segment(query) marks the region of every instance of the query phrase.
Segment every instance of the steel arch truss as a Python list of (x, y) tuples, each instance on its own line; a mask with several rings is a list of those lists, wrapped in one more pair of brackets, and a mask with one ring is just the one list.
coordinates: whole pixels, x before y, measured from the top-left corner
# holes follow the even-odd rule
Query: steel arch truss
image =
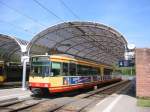
[(45, 54), (45, 53), (50, 51), (53, 49), (57, 50), (57, 51), (73, 55), (79, 57), (81, 57), (92, 60), (97, 62), (106, 64), (111, 65), (113, 64), (124, 56), (125, 47), (127, 43), (125, 39), (120, 33), (113, 29), (107, 26), (101, 24), (89, 22), (66, 22), (68, 23), (64, 23), (56, 25), (52, 27), (50, 27), (36, 35), (29, 44), (28, 46), (29, 52), (30, 55), (39, 54)]
[(17, 38), (8, 36), (6, 35), (0, 34), (0, 59), (6, 61), (22, 61), (20, 60), (21, 58), (22, 53), (21, 50), (21, 46), (24, 45), (22, 46), (27, 46), (28, 42)]

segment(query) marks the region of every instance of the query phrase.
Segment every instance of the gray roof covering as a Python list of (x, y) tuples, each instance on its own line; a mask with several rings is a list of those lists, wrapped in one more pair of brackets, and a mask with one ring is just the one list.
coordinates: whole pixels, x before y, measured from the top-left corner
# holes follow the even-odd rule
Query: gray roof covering
[(23, 46), (27, 46), (28, 42), (17, 38), (8, 36), (6, 35), (0, 34), (0, 58), (1, 60), (10, 61), (20, 61), (21, 51), (21, 47)]
[(29, 53), (32, 55), (37, 54), (46, 54), (44, 53), (49, 52), (53, 49), (57, 50), (57, 51), (65, 53), (74, 55), (75, 56), (81, 57), (92, 60), (97, 62), (106, 64), (111, 65), (118, 61), (118, 59), (119, 59), (123, 58), (125, 49), (125, 46), (127, 43), (124, 37), (119, 33), (115, 30), (110, 27), (101, 24), (89, 22), (67, 22), (50, 27), (36, 35), (29, 44), (28, 48), (30, 49)]

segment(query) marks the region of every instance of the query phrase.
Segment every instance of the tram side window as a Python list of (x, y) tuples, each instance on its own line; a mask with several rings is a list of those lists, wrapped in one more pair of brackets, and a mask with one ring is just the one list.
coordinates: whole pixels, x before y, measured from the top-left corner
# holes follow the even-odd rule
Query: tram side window
[(88, 75), (93, 75), (92, 71), (92, 67), (89, 66), (88, 69)]
[(81, 76), (85, 75), (85, 70), (83, 65), (77, 65), (78, 69), (77, 68), (77, 73), (80, 77)]
[(104, 71), (104, 75), (111, 75), (113, 70), (111, 69), (109, 69), (105, 68)]
[(83, 75), (89, 75), (89, 67), (87, 66), (82, 66), (82, 69)]
[(77, 65), (77, 74), (80, 76), (82, 73), (81, 65)]
[(78, 65), (78, 70), (77, 68), (78, 72), (77, 70), (78, 74), (78, 75), (85, 76), (86, 75), (90, 75), (90, 67), (82, 65)]
[(61, 63), (59, 62), (52, 62), (52, 66), (51, 73), (52, 76), (57, 76), (61, 75), (60, 70), (61, 72)]
[(68, 63), (63, 63), (62, 71), (62, 75), (65, 76), (69, 75), (68, 74), (68, 68), (69, 70), (68, 65)]
[(93, 76), (94, 75), (98, 75), (99, 74), (99, 70), (96, 68), (92, 68), (91, 72)]
[(76, 64), (72, 63), (70, 63), (69, 68), (70, 75), (72, 76), (76, 75)]

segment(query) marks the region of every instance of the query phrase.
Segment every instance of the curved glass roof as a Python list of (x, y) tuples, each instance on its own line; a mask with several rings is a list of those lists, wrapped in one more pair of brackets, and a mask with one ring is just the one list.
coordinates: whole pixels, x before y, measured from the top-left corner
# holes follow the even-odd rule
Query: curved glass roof
[(10, 61), (20, 61), (21, 57), (20, 59), (21, 53), (21, 47), (26, 46), (27, 46), (28, 42), (17, 38), (8, 36), (6, 35), (0, 34), (0, 58), (1, 60)]
[(110, 27), (101, 24), (89, 22), (68, 22), (60, 24), (50, 27), (36, 35), (31, 41), (29, 44), (28, 49), (30, 49), (29, 52), (30, 55), (50, 53), (51, 55), (53, 50), (54, 51), (58, 53), (63, 53), (70, 54), (75, 56), (84, 58), (92, 60), (97, 62), (106, 64), (111, 65), (113, 64), (124, 57), (125, 46), (127, 43), (124, 37), (118, 32)]

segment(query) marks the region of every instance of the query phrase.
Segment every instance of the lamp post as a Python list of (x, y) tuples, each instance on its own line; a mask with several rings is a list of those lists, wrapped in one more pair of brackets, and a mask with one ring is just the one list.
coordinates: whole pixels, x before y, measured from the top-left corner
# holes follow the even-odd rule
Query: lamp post
[(28, 47), (23, 45), (21, 47), (22, 56), (21, 57), (21, 61), (23, 66), (22, 79), (22, 90), (26, 90), (27, 89), (26, 86), (26, 65), (28, 61), (29, 63), (29, 57), (26, 53), (27, 51), (26, 47)]

